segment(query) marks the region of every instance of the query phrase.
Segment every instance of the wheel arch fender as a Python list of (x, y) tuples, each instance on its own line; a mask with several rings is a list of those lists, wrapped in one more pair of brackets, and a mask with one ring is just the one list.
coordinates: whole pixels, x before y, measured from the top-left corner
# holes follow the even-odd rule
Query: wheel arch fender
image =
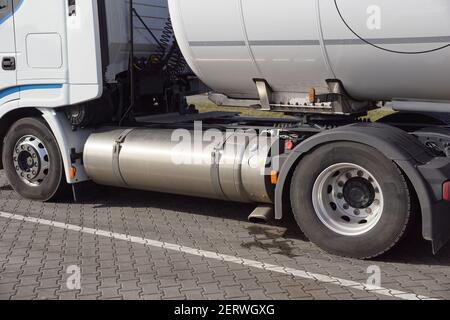
[(290, 193), (285, 191), (290, 189), (289, 183), (293, 172), (304, 156), (320, 146), (336, 142), (353, 142), (371, 146), (383, 154), (389, 159), (399, 166), (414, 187), (422, 210), (423, 234), (424, 238), (428, 240), (432, 240), (431, 224), (432, 224), (432, 201), (433, 197), (424, 178), (420, 174), (417, 168), (418, 165), (426, 163), (434, 159), (427, 148), (415, 138), (407, 133), (397, 128), (385, 124), (375, 123), (358, 123), (322, 132), (306, 140), (295, 148), (288, 157), (282, 166), (279, 175), (279, 179), (275, 191), (275, 215), (276, 219), (282, 219), (285, 208), (286, 200)]
[[(86, 142), (89, 136), (92, 132), (92, 130), (80, 129), (74, 130), (67, 119), (63, 110), (59, 110), (52, 108), (39, 108), (43, 118), (46, 122), (55, 137), (61, 153), (67, 183), (72, 184), (90, 180), (89, 179), (84, 169), (81, 159), (72, 159), (72, 150), (76, 153), (82, 153)], [(76, 174), (73, 178), (70, 173), (72, 166), (74, 169)]]
[[(0, 113), (0, 138), (1, 142), (0, 155), (0, 168), (2, 168), (1, 157), (3, 150), (3, 140), (13, 124), (19, 120), (28, 117), (41, 117), (50, 129), (55, 138), (61, 153), (67, 183), (75, 183), (89, 180), (80, 161), (72, 161), (71, 150), (74, 149), (78, 152), (82, 152), (86, 141), (91, 132), (90, 130), (73, 130), (62, 109), (29, 107), (19, 107), (14, 100), (10, 103), (4, 104)], [(73, 165), (76, 171), (76, 178), (70, 177), (70, 170)]]

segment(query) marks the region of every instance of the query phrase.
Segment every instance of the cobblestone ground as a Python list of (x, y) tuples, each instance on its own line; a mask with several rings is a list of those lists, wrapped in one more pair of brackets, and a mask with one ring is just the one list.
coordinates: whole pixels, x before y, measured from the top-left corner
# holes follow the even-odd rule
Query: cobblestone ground
[[(30, 222), (0, 217), (0, 299), (396, 299), (396, 297), (325, 281), (320, 281), (250, 266), (152, 246)], [(221, 254), (340, 279), (366, 283), (368, 266), (377, 265), (381, 270), (382, 287), (431, 298), (450, 299), (450, 246), (445, 247), (437, 256), (432, 256), (430, 244), (414, 236), (386, 256), (372, 261), (361, 261), (337, 257), (324, 253), (304, 238), (291, 218), (266, 225), (257, 225), (247, 222), (247, 217), (254, 208), (252, 206), (170, 195), (90, 186), (83, 190), (85, 195), (79, 204), (68, 200), (46, 204), (21, 199), (10, 187), (2, 174), (0, 174), (0, 212), (30, 217), (133, 236)], [(81, 290), (72, 290), (67, 287), (69, 266), (78, 266), (81, 271)]]

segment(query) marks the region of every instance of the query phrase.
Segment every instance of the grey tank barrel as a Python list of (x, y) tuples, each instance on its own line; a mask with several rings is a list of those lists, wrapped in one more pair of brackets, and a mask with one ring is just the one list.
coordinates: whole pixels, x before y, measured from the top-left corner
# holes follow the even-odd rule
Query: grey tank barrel
[(217, 199), (248, 203), (272, 203), (274, 188), (270, 182), (270, 173), (267, 175), (267, 166), (270, 162), (269, 157), (272, 146), (277, 143), (276, 139), (251, 132), (237, 132), (223, 135), (219, 132), (219, 139), (203, 139), (203, 131), (197, 131), (158, 129), (136, 129), (130, 128), (105, 130), (92, 134), (85, 145), (84, 154), (84, 163), (86, 171), (90, 178), (97, 183), (105, 185)]
[[(254, 79), (263, 79), (269, 84), (274, 94), (272, 103), (276, 104), (289, 102), (294, 105), (314, 87), (319, 95), (329, 93), (326, 79), (340, 79), (349, 95), (360, 100), (376, 101), (397, 99), (450, 101), (450, 2), (443, 0), (430, 1), (416, 0), (323, 0), (198, 0), (194, 1), (168, 0), (170, 13), (177, 40), (184, 55), (192, 70), (213, 90), (235, 99), (260, 99)], [(282, 98), (275, 98), (283, 93)]]

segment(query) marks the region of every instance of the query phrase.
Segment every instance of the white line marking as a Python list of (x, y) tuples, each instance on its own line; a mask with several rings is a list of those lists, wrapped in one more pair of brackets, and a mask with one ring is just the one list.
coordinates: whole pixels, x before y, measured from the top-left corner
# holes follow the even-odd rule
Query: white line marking
[(140, 244), (147, 246), (180, 252), (188, 254), (221, 261), (274, 272), (323, 283), (330, 283), (341, 287), (350, 288), (384, 296), (407, 300), (437, 300), (426, 296), (366, 284), (325, 275), (313, 273), (301, 270), (274, 265), (261, 262), (213, 252), (148, 239), (96, 229), (89, 228), (42, 219), (28, 217), (20, 215), (0, 212), (0, 217), (6, 219), (27, 222), (77, 232)]

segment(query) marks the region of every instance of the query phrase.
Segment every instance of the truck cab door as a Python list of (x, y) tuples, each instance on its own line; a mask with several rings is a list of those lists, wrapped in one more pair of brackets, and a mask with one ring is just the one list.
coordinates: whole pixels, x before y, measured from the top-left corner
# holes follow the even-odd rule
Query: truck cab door
[(13, 0), (0, 0), (0, 79), (0, 104), (14, 99), (14, 89), (17, 85), (16, 64), (16, 53), (14, 29), (14, 5), (19, 5), (21, 1)]

